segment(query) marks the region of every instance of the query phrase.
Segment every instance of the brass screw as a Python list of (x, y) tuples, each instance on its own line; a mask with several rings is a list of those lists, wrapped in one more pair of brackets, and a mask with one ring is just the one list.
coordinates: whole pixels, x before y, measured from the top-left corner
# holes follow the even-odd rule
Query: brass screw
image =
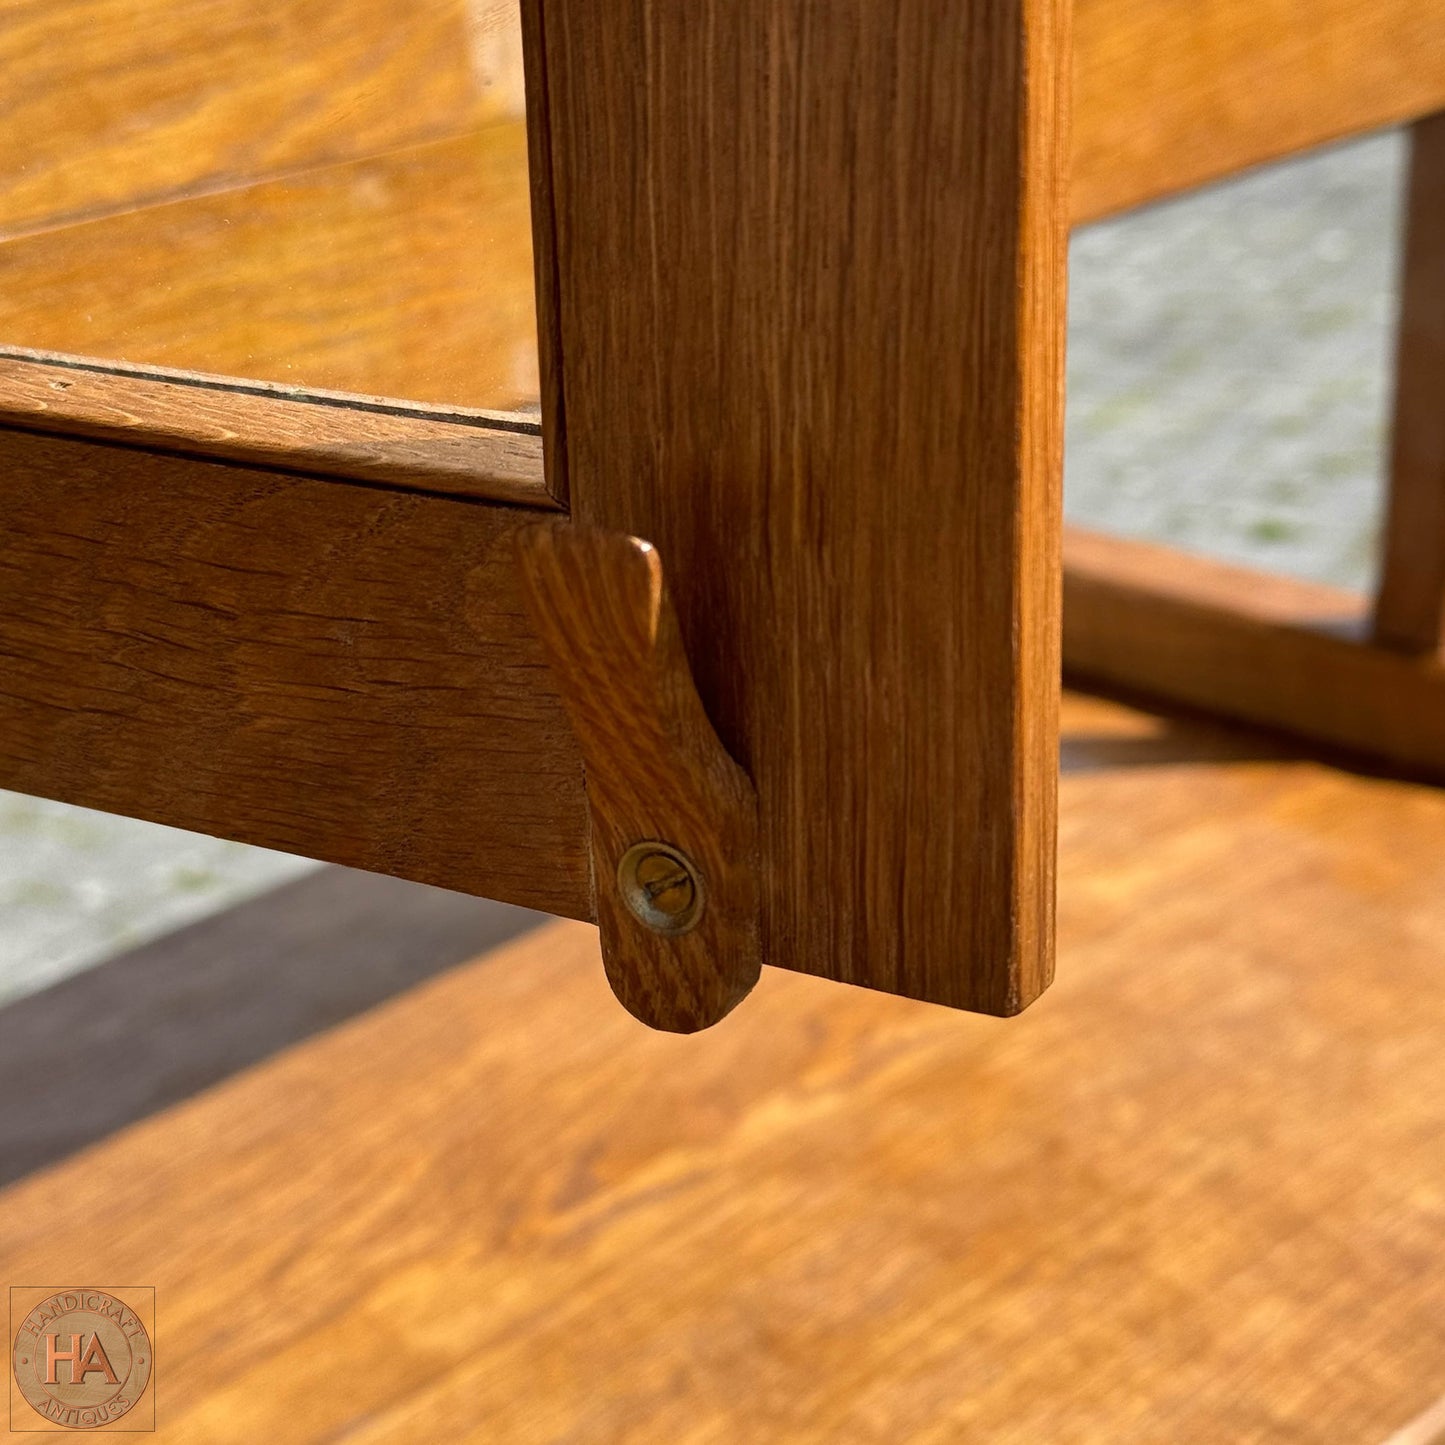
[(618, 865), (618, 884), (625, 902), (639, 921), (658, 933), (676, 935), (688, 932), (698, 923), (705, 905), (701, 877), (688, 857), (672, 845), (656, 841), (644, 841), (629, 848)]

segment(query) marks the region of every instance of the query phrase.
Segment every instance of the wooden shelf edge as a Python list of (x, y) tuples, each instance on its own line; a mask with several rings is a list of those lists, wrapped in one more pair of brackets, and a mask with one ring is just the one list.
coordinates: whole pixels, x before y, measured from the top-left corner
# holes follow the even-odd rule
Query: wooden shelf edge
[(1064, 664), (1066, 675), (1178, 702), (1382, 760), (1445, 784), (1445, 668), (1436, 660), (1391, 652), (1367, 641), (1368, 602), (1356, 593), (1282, 578), (1148, 544), (1110, 537), (1066, 527), (1064, 550)]

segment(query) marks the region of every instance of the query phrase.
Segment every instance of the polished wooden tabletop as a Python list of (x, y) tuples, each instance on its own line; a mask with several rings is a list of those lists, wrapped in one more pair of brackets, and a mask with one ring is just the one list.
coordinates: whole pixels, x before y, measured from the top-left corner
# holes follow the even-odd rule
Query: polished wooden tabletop
[[(1445, 1383), (1445, 988), (1445, 794), (1286, 757), (1261, 740), (1072, 696), (1065, 710), (1060, 964), (1056, 987), (1018, 1020), (989, 1020), (768, 969), (754, 996), (713, 1031), (687, 1039), (652, 1034), (610, 998), (590, 927), (551, 923), (0, 1192), (0, 1278), (21, 1281), (126, 1279), (157, 1286), (158, 1440), (180, 1442), (815, 1442), (988, 1442), (992, 1445), (1426, 1444)], [(208, 1026), (198, 998), (174, 1007), (155, 997), (170, 1030), (185, 1016), (199, 1063)], [(375, 924), (359, 918), (349, 944), (339, 924), (330, 971), (369, 954)], [(73, 1087), (112, 1061), (99, 1040), (68, 1063)]]

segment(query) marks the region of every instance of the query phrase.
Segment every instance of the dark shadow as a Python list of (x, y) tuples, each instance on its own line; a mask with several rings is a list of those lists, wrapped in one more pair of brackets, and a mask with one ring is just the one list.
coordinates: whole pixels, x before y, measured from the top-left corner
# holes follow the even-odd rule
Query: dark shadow
[(1200, 762), (1258, 761), (1262, 762), (1313, 761), (1361, 777), (1439, 785), (1439, 778), (1428, 771), (1250, 722), (1235, 720), (1172, 700), (1166, 701), (1129, 689), (1066, 673), (1064, 681), (1067, 690), (1112, 701), (1149, 715), (1158, 725), (1148, 736), (1097, 734), (1066, 727), (1060, 740), (1060, 771), (1067, 775), (1121, 768)]
[(1060, 771), (1066, 775), (1128, 768), (1172, 765), (1181, 763), (1231, 761), (1276, 761), (1291, 755), (1286, 749), (1266, 738), (1249, 733), (1183, 726), (1162, 719), (1159, 732), (1138, 736), (1065, 730), (1060, 740)]
[(547, 921), (543, 914), (373, 874), (330, 867), (108, 961), (0, 1010), (0, 1186), (24, 1176), (441, 972)]

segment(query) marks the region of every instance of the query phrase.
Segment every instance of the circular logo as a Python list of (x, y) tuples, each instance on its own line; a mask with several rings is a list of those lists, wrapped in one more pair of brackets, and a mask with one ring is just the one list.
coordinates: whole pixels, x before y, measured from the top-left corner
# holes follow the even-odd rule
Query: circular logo
[(121, 1418), (140, 1401), (149, 1382), (153, 1363), (150, 1337), (137, 1313), (111, 1294), (95, 1289), (60, 1290), (34, 1307), (21, 1322), (14, 1342), (13, 1361), (15, 1379), (23, 1397), (44, 1419), (72, 1429), (93, 1429)]

